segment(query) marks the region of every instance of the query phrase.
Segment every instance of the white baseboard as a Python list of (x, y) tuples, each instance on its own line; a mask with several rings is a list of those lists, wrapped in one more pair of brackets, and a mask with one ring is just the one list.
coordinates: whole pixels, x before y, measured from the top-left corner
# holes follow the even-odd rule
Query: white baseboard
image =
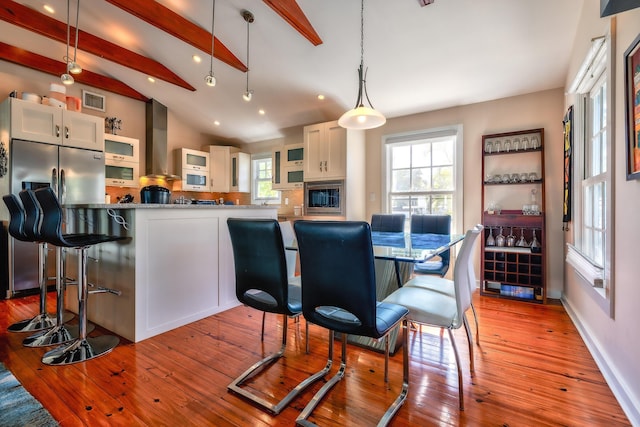
[(562, 295), (561, 301), (566, 311), (573, 322), (609, 386), (632, 425), (633, 426), (640, 426), (640, 404), (629, 391), (630, 390), (622, 375), (617, 371), (614, 364), (609, 361), (606, 352), (602, 351), (598, 343), (592, 339), (588, 331), (585, 327), (576, 311), (574, 311), (569, 301)]

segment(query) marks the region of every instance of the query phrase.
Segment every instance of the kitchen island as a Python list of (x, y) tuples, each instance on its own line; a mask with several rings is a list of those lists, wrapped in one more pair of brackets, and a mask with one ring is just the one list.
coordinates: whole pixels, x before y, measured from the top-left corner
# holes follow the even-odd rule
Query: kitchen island
[[(253, 205), (222, 205), (132, 204), (105, 204), (65, 205), (65, 233), (90, 232), (126, 236), (127, 240), (96, 245), (89, 250), (88, 279), (91, 284), (121, 291), (120, 296), (109, 293), (90, 295), (88, 302), (88, 319), (134, 343), (239, 305), (235, 295), (235, 278), (232, 248), (226, 221), (230, 217), (277, 218), (277, 208)], [(77, 275), (76, 251), (71, 251), (67, 256), (67, 277), (74, 279)], [(73, 285), (67, 288), (66, 306), (69, 310), (77, 312), (77, 291)]]

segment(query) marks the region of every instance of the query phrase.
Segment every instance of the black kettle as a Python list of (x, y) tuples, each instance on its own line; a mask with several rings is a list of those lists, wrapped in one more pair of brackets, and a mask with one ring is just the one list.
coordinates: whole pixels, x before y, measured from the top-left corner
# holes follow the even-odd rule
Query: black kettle
[(170, 203), (170, 198), (171, 192), (166, 188), (161, 186), (155, 185), (150, 185), (142, 188), (140, 193), (141, 197), (141, 203), (149, 203), (166, 204)]

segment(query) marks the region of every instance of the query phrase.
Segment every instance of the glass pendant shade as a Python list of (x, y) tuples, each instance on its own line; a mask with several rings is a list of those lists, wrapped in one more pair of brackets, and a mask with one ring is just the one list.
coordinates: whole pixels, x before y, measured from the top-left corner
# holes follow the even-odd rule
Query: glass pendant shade
[(252, 97), (252, 91), (246, 90), (243, 95), (243, 99), (248, 102), (251, 101)]
[(205, 77), (205, 81), (208, 86), (213, 87), (216, 85), (216, 79), (212, 72)]
[(384, 125), (386, 122), (386, 118), (379, 112), (372, 108), (360, 104), (358, 107), (346, 112), (339, 118), (338, 122), (339, 126), (349, 129), (372, 129)]
[(67, 69), (68, 73), (74, 74), (78, 74), (82, 72), (82, 68), (77, 62), (73, 61), (69, 61), (67, 65)]
[(74, 79), (70, 74), (66, 73), (65, 73), (61, 75), (61, 82), (65, 85), (71, 85), (74, 83)]

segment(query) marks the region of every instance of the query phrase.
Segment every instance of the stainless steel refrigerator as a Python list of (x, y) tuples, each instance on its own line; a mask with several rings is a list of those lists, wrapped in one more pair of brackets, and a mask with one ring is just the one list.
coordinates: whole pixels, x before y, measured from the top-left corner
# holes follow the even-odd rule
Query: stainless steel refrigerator
[[(104, 203), (105, 181), (105, 161), (103, 152), (13, 139), (10, 145), (10, 185), (11, 193), (16, 194), (27, 188), (35, 189), (45, 186), (52, 186), (62, 204)], [(37, 268), (38, 252), (36, 243), (22, 242), (9, 238), (9, 296), (38, 287)], [(54, 272), (54, 262), (48, 262), (50, 271)]]

